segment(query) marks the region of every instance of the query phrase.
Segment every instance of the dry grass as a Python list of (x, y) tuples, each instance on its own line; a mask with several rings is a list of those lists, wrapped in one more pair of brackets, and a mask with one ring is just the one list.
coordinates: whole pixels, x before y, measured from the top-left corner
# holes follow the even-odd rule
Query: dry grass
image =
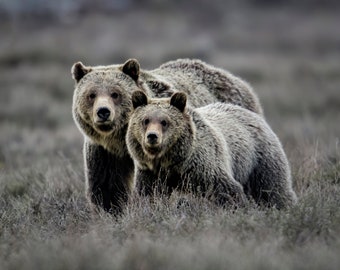
[[(233, 10), (219, 8), (209, 15), (203, 12), (170, 13), (159, 7), (153, 10), (139, 9), (125, 10), (123, 14), (93, 15), (77, 18), (66, 23), (44, 24), (40, 22), (25, 22), (18, 19), (4, 22), (0, 25), (1, 38), (0, 53), (0, 269), (290, 269), (340, 269), (340, 142), (340, 63), (339, 16), (336, 10), (309, 11), (307, 15), (302, 9), (257, 9), (244, 6)], [(289, 210), (259, 209), (253, 205), (235, 211), (220, 209), (201, 199), (186, 197), (187, 203), (181, 205), (182, 195), (174, 194), (170, 199), (158, 198), (153, 204), (139, 197), (129, 204), (125, 214), (117, 219), (104, 213), (91, 216), (84, 194), (81, 148), (82, 138), (71, 117), (71, 106), (73, 90), (70, 69), (73, 62), (81, 60), (86, 64), (105, 64), (122, 62), (129, 57), (137, 57), (145, 68), (154, 68), (166, 60), (184, 56), (201, 58), (209, 63), (226, 68), (247, 80), (254, 86), (264, 107), (267, 120), (281, 139), (291, 163), (295, 189), (300, 199), (299, 204)]]

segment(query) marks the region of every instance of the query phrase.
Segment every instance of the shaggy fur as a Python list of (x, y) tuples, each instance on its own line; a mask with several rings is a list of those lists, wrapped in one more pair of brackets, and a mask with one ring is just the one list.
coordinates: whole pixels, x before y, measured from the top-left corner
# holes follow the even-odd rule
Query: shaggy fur
[(186, 94), (179, 92), (175, 93), (170, 99), (148, 99), (143, 92), (138, 91), (132, 94), (132, 102), (135, 110), (130, 120), (126, 138), (128, 149), (135, 162), (135, 177), (139, 193), (146, 195), (152, 195), (156, 187), (163, 187), (166, 192), (170, 193), (174, 189), (201, 194), (222, 205), (243, 202), (246, 194), (260, 204), (282, 208), (293, 204), (297, 199), (292, 187), (289, 165), (279, 140), (261, 116), (240, 107), (229, 104), (217, 103), (196, 109), (186, 109)]
[(199, 60), (179, 59), (179, 60), (167, 62), (156, 69), (148, 72), (142, 72), (141, 77), (143, 82), (152, 93), (156, 93), (151, 96), (164, 97), (170, 97), (174, 92), (181, 91), (188, 94), (189, 104), (193, 107), (199, 107), (220, 101), (238, 105), (259, 114), (263, 114), (262, 108), (256, 95), (249, 84), (228, 72), (224, 70), (209, 65)]
[[(167, 63), (152, 71), (141, 70), (138, 61), (131, 59), (121, 65), (99, 66), (91, 67), (85, 66), (80, 62), (75, 63), (72, 68), (72, 75), (76, 83), (73, 100), (73, 116), (76, 124), (84, 136), (84, 148), (85, 170), (87, 192), (92, 202), (108, 211), (120, 212), (133, 188), (133, 163), (128, 154), (125, 142), (126, 131), (132, 107), (131, 102), (131, 93), (136, 90), (142, 90), (150, 97), (168, 97), (179, 89), (184, 90), (188, 95), (188, 101), (191, 106), (196, 107), (203, 106), (218, 101), (236, 104), (262, 115), (262, 110), (257, 97), (249, 85), (238, 78), (227, 72), (213, 67), (198, 60), (179, 60)], [(103, 114), (109, 113), (109, 117), (104, 121), (99, 110), (103, 108), (107, 111)]]

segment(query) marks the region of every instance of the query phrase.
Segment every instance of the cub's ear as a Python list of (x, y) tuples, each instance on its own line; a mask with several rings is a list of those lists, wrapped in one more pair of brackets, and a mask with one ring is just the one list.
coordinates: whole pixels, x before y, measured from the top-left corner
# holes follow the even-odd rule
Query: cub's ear
[(170, 99), (170, 104), (178, 109), (182, 112), (184, 112), (186, 105), (187, 99), (187, 95), (183, 92), (177, 92), (173, 94)]
[(82, 63), (83, 62), (76, 62), (72, 67), (71, 71), (73, 79), (78, 83), (84, 76), (92, 70), (92, 68), (84, 66)]
[(148, 99), (145, 93), (141, 91), (134, 91), (132, 94), (132, 100), (133, 108), (136, 109), (137, 107), (144, 106), (148, 104)]
[(127, 74), (129, 76), (135, 81), (137, 81), (139, 77), (140, 66), (139, 62), (135, 59), (128, 59), (123, 65), (122, 69), (123, 73)]

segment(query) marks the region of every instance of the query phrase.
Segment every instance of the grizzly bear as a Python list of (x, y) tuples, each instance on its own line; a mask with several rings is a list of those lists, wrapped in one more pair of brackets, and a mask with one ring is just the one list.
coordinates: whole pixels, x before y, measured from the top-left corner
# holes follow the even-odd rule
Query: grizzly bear
[(135, 179), (139, 193), (143, 195), (151, 195), (159, 187), (169, 194), (175, 189), (186, 192), (203, 195), (219, 205), (232, 205), (244, 204), (246, 195), (261, 205), (274, 206), (280, 209), (293, 204), (297, 199), (292, 187), (289, 164), (279, 140), (262, 117), (250, 111), (235, 105), (223, 103), (216, 103), (194, 109), (186, 107), (187, 97), (185, 93), (177, 92), (167, 99), (150, 99), (141, 91), (137, 91), (132, 94), (132, 102), (134, 110), (130, 118), (126, 139), (128, 149), (135, 163)]
[(125, 138), (130, 114), (132, 110), (131, 95), (134, 90), (141, 90), (151, 97), (169, 97), (180, 89), (185, 91), (188, 95), (188, 103), (193, 107), (200, 107), (217, 101), (235, 104), (262, 115), (262, 108), (256, 95), (248, 84), (224, 70), (216, 68), (198, 60), (192, 60), (182, 59), (166, 63), (154, 70), (149, 71), (141, 70), (137, 60), (131, 59), (120, 65), (100, 66), (88, 67), (79, 62), (75, 63), (72, 68), (72, 75), (75, 82), (72, 111), (76, 125), (84, 135), (84, 162), (87, 194), (93, 204), (113, 213), (120, 213), (134, 186), (133, 177), (134, 165), (126, 147)]

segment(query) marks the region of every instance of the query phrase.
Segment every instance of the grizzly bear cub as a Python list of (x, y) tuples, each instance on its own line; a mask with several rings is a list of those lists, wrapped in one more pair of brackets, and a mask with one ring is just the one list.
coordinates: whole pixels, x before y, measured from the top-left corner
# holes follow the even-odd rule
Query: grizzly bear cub
[(261, 116), (238, 106), (222, 103), (214, 103), (201, 108), (191, 109), (186, 106), (187, 98), (185, 93), (177, 92), (169, 98), (159, 99), (149, 99), (143, 91), (137, 91), (132, 94), (132, 102), (134, 111), (130, 119), (126, 139), (128, 149), (135, 163), (135, 179), (139, 193), (143, 195), (151, 195), (159, 187), (164, 191), (170, 194), (174, 189), (201, 195), (220, 205), (241, 204), (245, 201), (246, 195), (262, 205), (274, 206), (278, 208), (283, 208), (293, 204), (297, 199), (292, 187), (289, 164), (279, 140)]

